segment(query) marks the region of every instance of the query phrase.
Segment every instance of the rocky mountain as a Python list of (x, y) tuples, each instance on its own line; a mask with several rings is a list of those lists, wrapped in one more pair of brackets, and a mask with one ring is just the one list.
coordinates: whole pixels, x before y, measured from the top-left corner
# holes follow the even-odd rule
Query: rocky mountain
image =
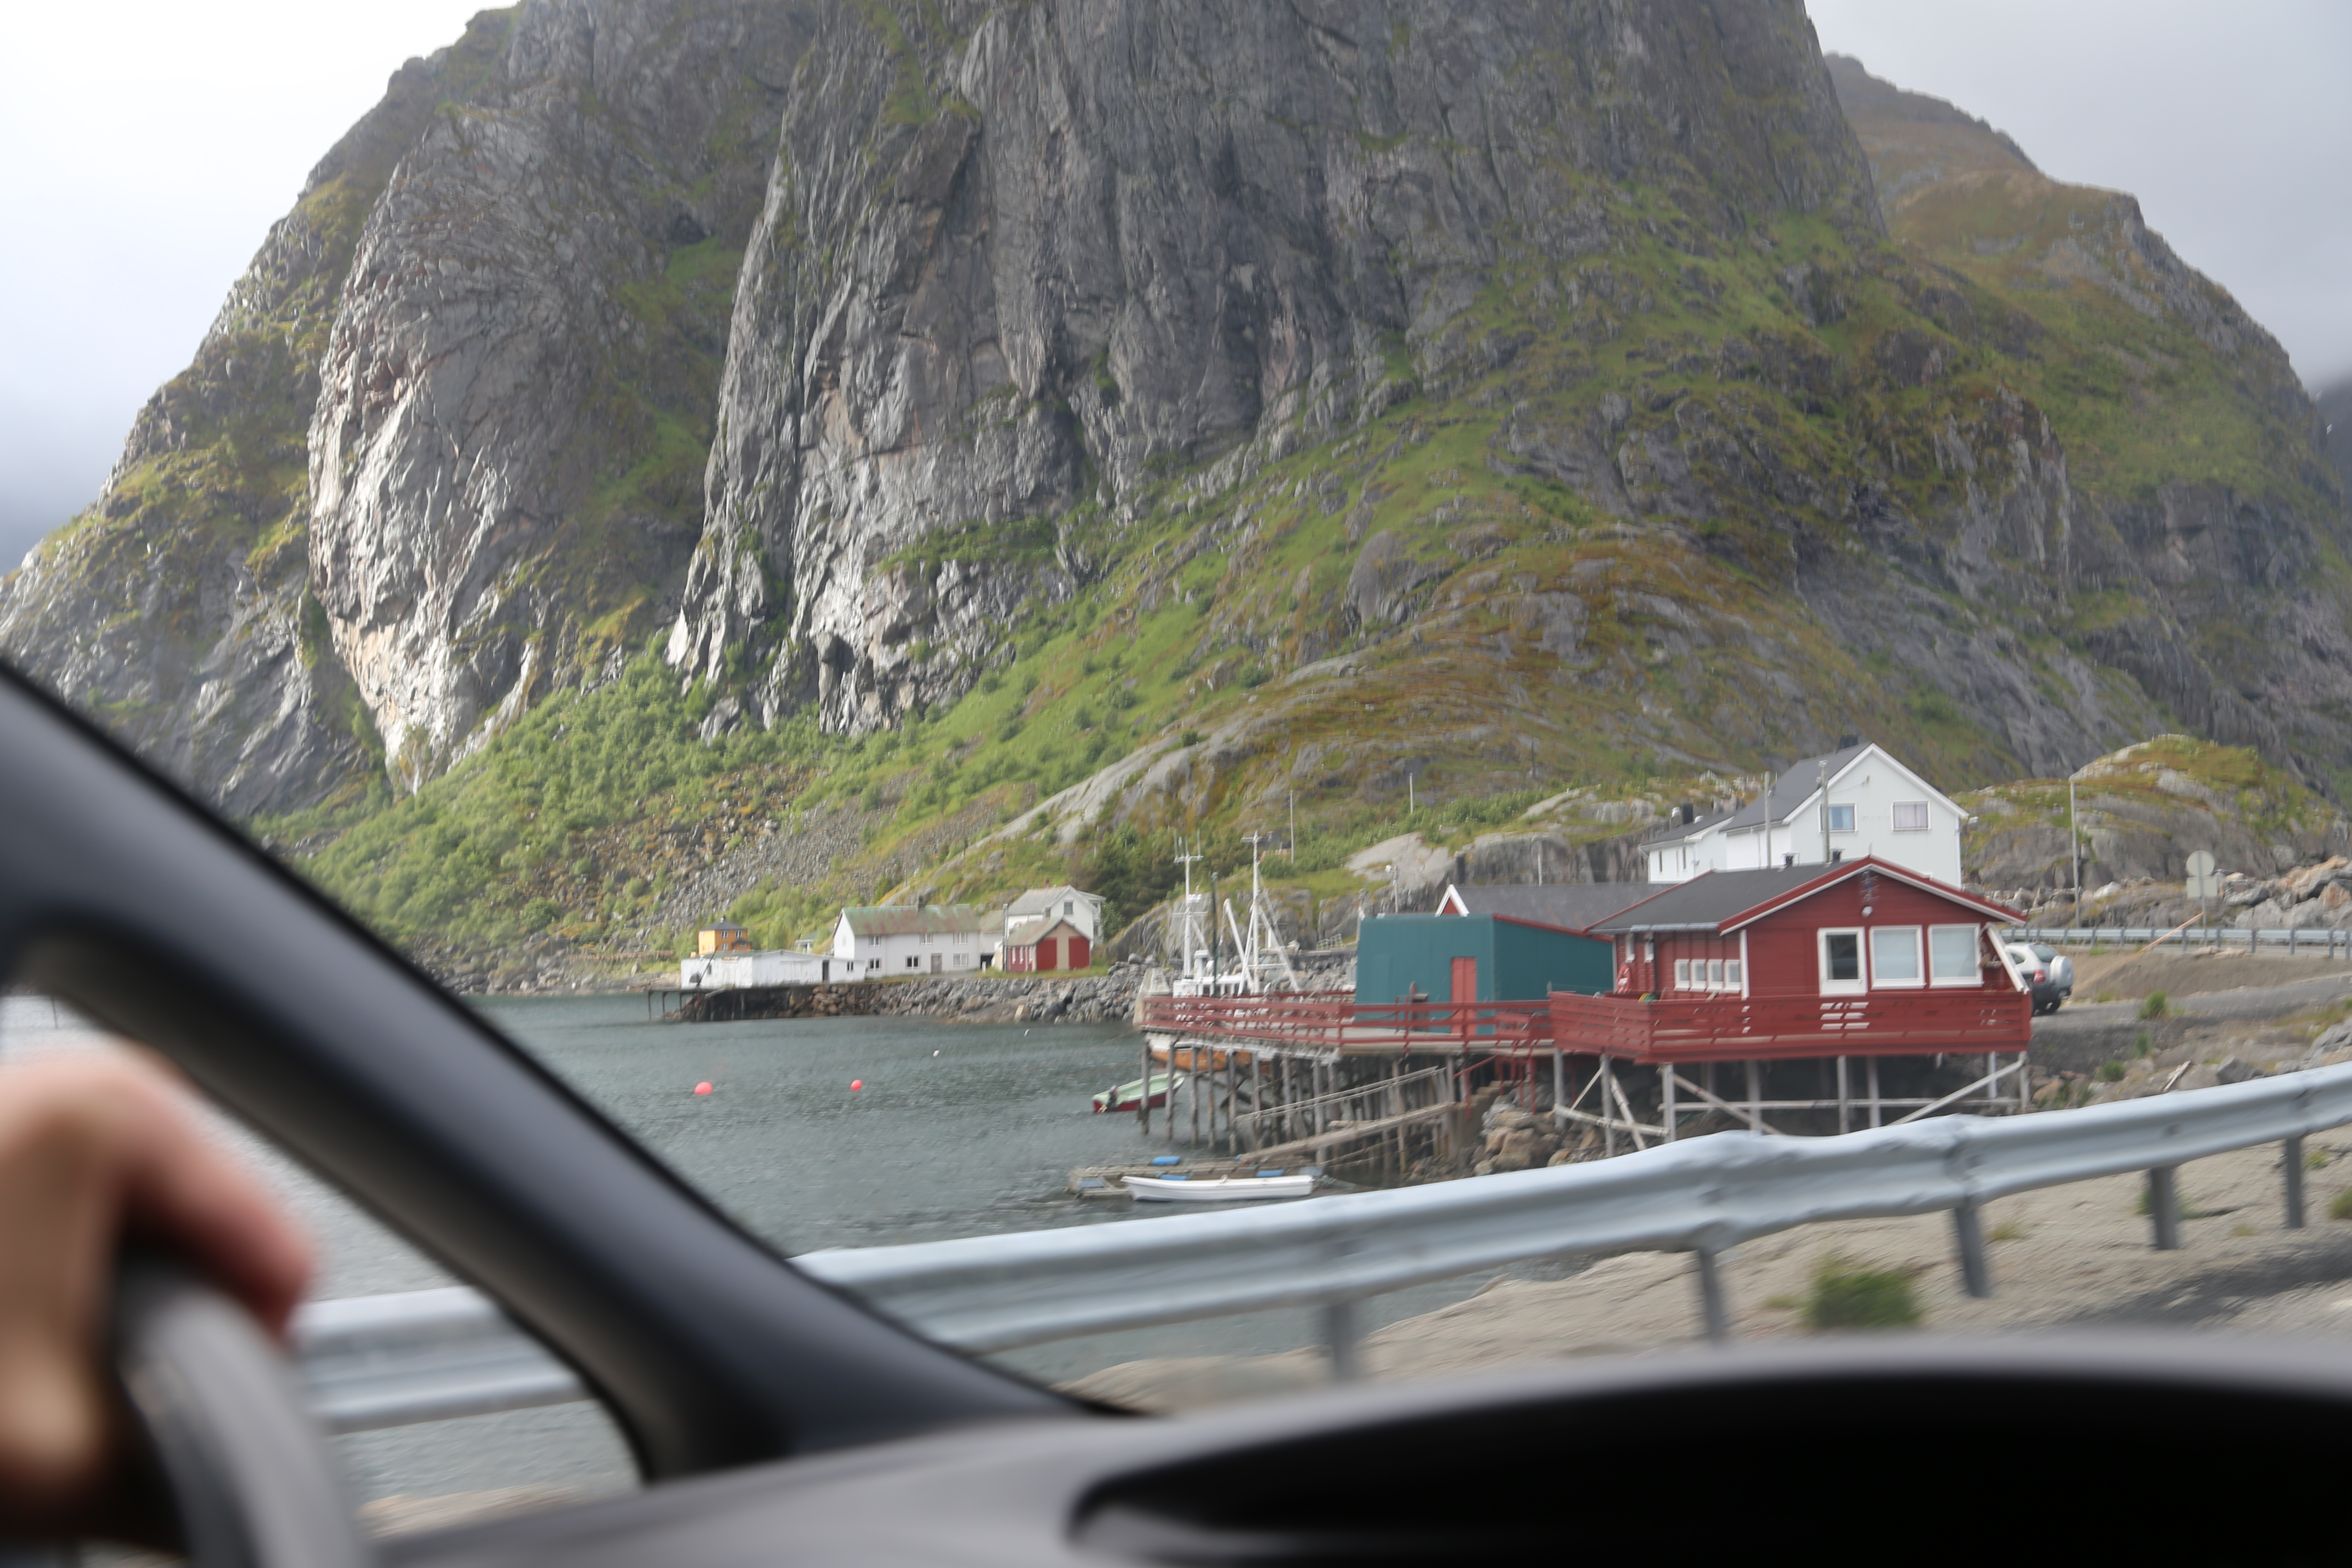
[(2321, 392), (2315, 401), (2325, 428), (2329, 453), (2348, 492), (2352, 492), (2352, 380), (2338, 381)]
[[(819, 888), (974, 893), (1132, 835), (1268, 825), (1295, 800), (1328, 875), (1424, 807), (1779, 766), (1857, 729), (1893, 744), (1946, 786), (2064, 772), (2122, 743), (2170, 729), (2249, 748), (2324, 794), (2352, 763), (2351, 525), (2317, 416), (2269, 335), (2146, 228), (2130, 197), (2052, 182), (1989, 126), (1822, 56), (1796, 0), (1624, 7), (1601, 0), (1322, 0), (1276, 8), (1210, 1), (527, 0), (403, 72), (274, 233), (194, 365), (147, 410), (104, 497), (0, 586), (0, 647), (212, 795), (309, 854), (320, 879), (414, 937), (457, 915), (615, 940), (677, 918), (675, 887), (715, 901), (731, 865), (779, 923)], [(699, 846), (671, 879), (652, 846)]]
[(736, 261), (761, 205), (785, 80), (810, 37), (808, 7), (775, 3), (638, 5), (537, 0), (478, 16), (460, 43), (396, 72), (383, 101), (320, 163), (234, 290), (192, 366), (150, 401), (98, 503), (42, 545), (0, 593), (0, 649), (234, 813), (281, 810), (330, 796), (378, 770), (411, 788), (482, 744), (552, 684), (591, 679), (670, 615), (698, 525)]

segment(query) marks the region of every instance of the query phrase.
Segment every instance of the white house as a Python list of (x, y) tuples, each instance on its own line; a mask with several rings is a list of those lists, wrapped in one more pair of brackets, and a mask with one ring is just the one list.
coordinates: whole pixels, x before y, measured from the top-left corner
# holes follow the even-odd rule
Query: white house
[(832, 951), (835, 979), (876, 979), (908, 973), (962, 973), (980, 969), (985, 921), (978, 910), (963, 905), (845, 907), (837, 920)]
[(1643, 841), (1648, 882), (1678, 883), (1704, 871), (1749, 869), (1822, 863), (1872, 854), (1956, 887), (1961, 885), (1960, 833), (1969, 815), (1875, 743), (1862, 743), (1795, 763), (1757, 800), (1727, 812), (1688, 815), (1679, 807), (1667, 825)]
[(1015, 927), (1037, 919), (1055, 918), (1068, 920), (1094, 946), (1101, 941), (1101, 921), (1106, 900), (1069, 886), (1026, 889), (1004, 910), (1002, 934), (1010, 934)]
[(711, 990), (785, 984), (813, 984), (829, 983), (837, 965), (827, 956), (790, 950), (749, 951), (719, 950), (682, 960), (679, 984), (684, 990)]

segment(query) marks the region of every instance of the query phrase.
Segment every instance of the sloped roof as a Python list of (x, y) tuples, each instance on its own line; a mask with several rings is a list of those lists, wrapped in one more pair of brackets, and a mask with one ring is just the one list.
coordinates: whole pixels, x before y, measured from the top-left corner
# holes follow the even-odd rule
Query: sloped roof
[(1469, 914), (1494, 916), (1581, 931), (1664, 890), (1660, 887), (1644, 883), (1601, 883), (1597, 884), (1498, 885), (1457, 885), (1450, 889)]
[(1644, 840), (1644, 844), (1676, 841), (1706, 829), (1740, 830), (1784, 821), (1819, 790), (1823, 769), (1832, 781), (1874, 743), (1865, 742), (1822, 755), (1802, 759), (1780, 773), (1766, 795), (1727, 813), (1710, 815), (1692, 824), (1664, 829)]
[(1597, 934), (1612, 935), (1675, 931), (1720, 931), (1746, 924), (1776, 908), (1870, 870), (1937, 895), (1990, 918), (2021, 921), (2019, 911), (1873, 857), (1864, 856), (1824, 867), (1820, 863), (1748, 870), (1708, 871), (1664, 889), (1654, 898), (1604, 920), (1591, 929)]
[(1101, 902), (1099, 896), (1087, 893), (1070, 885), (1027, 889), (1006, 907), (1004, 912), (1007, 917), (1034, 916), (1049, 912), (1056, 901), (1071, 897)]
[(980, 912), (966, 905), (844, 907), (841, 919), (847, 921), (855, 936), (875, 938), (903, 935), (978, 933), (985, 923)]
[(1032, 919), (1010, 929), (1003, 941), (1006, 948), (1034, 946), (1058, 930), (1066, 930), (1071, 937), (1085, 940), (1085, 933), (1065, 917)]
[(743, 931), (746, 928), (729, 920), (721, 919), (707, 923), (698, 929), (702, 931)]

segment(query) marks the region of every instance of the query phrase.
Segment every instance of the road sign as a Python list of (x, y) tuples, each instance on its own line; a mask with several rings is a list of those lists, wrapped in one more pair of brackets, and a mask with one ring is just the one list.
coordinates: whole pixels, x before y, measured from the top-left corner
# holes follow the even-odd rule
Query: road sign
[(2200, 850), (2190, 855), (2186, 863), (2187, 879), (2185, 891), (2189, 897), (2201, 900), (2210, 900), (2219, 895), (2220, 884), (2213, 858), (2210, 853)]

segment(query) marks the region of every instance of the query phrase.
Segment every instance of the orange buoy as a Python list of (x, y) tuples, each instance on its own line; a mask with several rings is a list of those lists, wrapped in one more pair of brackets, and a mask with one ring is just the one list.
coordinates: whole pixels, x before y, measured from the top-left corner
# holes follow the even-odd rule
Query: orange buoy
[(854, 1092), (862, 1090), (862, 1079), (853, 1079), (850, 1085), (850, 1089)]
[(692, 1092), (698, 1097), (708, 1096), (713, 1092), (713, 1085), (708, 1080), (697, 1083)]

